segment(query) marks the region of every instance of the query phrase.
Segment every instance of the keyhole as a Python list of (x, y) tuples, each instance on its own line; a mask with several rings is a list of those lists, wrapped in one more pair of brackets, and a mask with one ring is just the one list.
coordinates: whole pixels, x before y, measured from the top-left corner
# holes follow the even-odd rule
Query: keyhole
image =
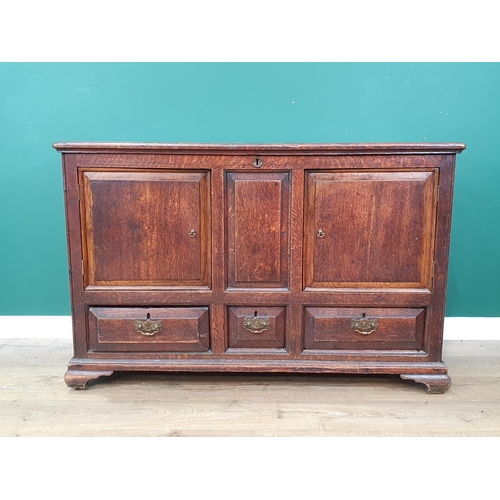
[(258, 168), (260, 168), (263, 164), (263, 160), (260, 158), (258, 157), (257, 156), (253, 162), (253, 165)]
[(146, 318), (148, 320), (150, 320), (150, 313), (147, 313)]
[(257, 317), (257, 311), (254, 312), (254, 317)]
[(362, 315), (362, 318), (366, 318), (366, 314), (364, 312)]

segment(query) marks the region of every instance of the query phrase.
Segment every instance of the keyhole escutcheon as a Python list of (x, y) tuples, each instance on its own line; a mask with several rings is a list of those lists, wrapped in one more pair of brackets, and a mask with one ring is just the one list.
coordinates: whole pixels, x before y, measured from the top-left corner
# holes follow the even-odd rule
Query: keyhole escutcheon
[(253, 162), (253, 166), (259, 168), (263, 165), (263, 161), (262, 158), (258, 157), (256, 157)]
[(318, 238), (323, 238), (325, 235), (324, 231), (321, 229), (319, 229), (317, 235)]
[(196, 232), (194, 229), (191, 229), (189, 233), (189, 236), (193, 238), (195, 237), (197, 233)]

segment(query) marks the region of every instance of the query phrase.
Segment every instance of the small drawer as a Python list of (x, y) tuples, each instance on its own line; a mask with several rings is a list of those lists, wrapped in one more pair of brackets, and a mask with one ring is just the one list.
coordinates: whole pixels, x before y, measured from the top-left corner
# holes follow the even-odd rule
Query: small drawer
[(285, 346), (285, 307), (265, 307), (258, 306), (254, 307), (228, 307), (228, 321), (229, 335), (228, 343), (230, 349), (278, 349), (283, 350)]
[(321, 307), (305, 307), (304, 348), (318, 350), (335, 350), (339, 349), (358, 350), (421, 350), (423, 346), (423, 337), (425, 322), (425, 310), (420, 308), (343, 308)]
[(89, 329), (90, 347), (91, 351), (148, 352), (203, 352), (209, 350), (209, 314), (208, 307), (178, 307), (156, 308), (125, 308), (89, 307)]

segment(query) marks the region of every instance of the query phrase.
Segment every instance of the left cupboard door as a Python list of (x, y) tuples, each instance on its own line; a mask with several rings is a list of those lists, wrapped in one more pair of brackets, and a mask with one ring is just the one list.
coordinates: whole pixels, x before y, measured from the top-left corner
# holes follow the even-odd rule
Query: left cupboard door
[(197, 287), (210, 288), (210, 175), (208, 171), (178, 172), (150, 172), (82, 171), (80, 175), (80, 197), (84, 244), (84, 274), (86, 287)]

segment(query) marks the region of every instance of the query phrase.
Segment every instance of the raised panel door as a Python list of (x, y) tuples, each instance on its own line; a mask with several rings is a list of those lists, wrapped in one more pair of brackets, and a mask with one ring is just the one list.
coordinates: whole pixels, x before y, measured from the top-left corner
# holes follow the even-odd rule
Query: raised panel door
[(127, 172), (87, 171), (82, 173), (82, 204), (84, 235), (85, 282), (87, 286), (209, 286), (210, 240), (209, 228), (210, 212), (209, 189), (209, 172)]
[(437, 170), (427, 171), (394, 172), (386, 171), (346, 172), (307, 172), (305, 189), (304, 256), (305, 288), (431, 288), (437, 197)]

